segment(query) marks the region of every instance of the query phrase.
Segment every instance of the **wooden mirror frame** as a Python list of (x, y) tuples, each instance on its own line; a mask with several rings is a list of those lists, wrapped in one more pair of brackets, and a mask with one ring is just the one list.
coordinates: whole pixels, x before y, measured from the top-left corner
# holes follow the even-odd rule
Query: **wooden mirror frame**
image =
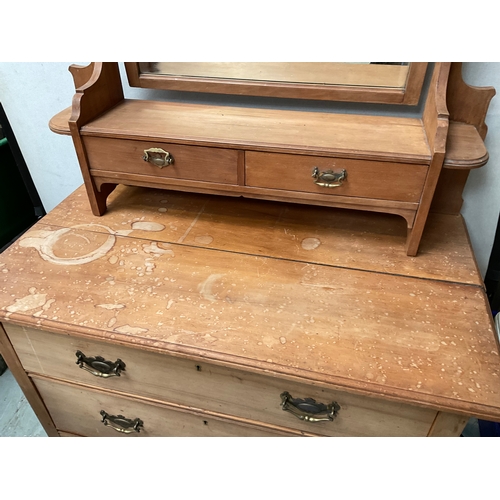
[(257, 81), (233, 79), (160, 75), (145, 73), (141, 73), (138, 62), (125, 62), (125, 66), (130, 86), (143, 88), (208, 93), (302, 99), (375, 103), (414, 105), (418, 104), (427, 68), (428, 63), (417, 62), (409, 63), (407, 82), (405, 88), (395, 88), (368, 86), (331, 85)]

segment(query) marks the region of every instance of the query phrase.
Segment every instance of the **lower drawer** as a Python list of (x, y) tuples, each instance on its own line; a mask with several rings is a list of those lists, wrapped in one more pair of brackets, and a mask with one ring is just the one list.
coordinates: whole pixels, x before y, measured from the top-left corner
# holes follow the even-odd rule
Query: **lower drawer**
[[(426, 165), (409, 164), (351, 159), (332, 158), (299, 155), (253, 152), (245, 152), (245, 173), (247, 186), (341, 196), (368, 198), (407, 202), (419, 202), (428, 170)], [(345, 179), (339, 181), (340, 186), (332, 187), (317, 184), (322, 180), (313, 178), (312, 173), (317, 168), (319, 175), (330, 170), (337, 174), (345, 170)]]
[[(304, 432), (329, 436), (426, 436), (436, 416), (436, 411), (404, 404), (366, 397), (267, 375), (226, 368), (217, 365), (100, 342), (91, 341), (5, 323), (5, 328), (25, 369), (29, 372), (93, 386), (107, 390), (120, 392), (191, 407)], [(309, 422), (301, 420), (291, 413), (283, 410), (281, 395), (286, 391), (295, 399), (311, 398), (326, 405), (335, 402), (341, 407), (334, 421)], [(127, 365), (119, 377), (101, 378), (77, 367), (75, 354), (79, 349), (87, 356), (99, 356), (112, 361), (120, 359)]]
[[(146, 176), (230, 184), (237, 184), (237, 173), (238, 151), (226, 149), (179, 145), (175, 144), (95, 137), (84, 137), (83, 141), (85, 145), (90, 168), (92, 170), (108, 171)], [(173, 159), (173, 163), (169, 165), (160, 167), (143, 159), (146, 149), (159, 148), (170, 153)]]
[[(80, 387), (36, 377), (33, 380), (58, 430), (64, 435), (73, 434), (89, 437), (119, 436), (170, 437), (225, 437), (230, 436), (253, 437), (264, 437), (294, 435), (283, 431), (240, 424), (229, 420), (215, 418), (198, 413), (179, 410), (164, 406), (151, 404), (131, 398), (123, 397), (100, 391)], [(140, 420), (139, 432), (133, 429), (136, 418)], [(123, 418), (117, 419), (113, 417), (125, 417), (125, 426)]]

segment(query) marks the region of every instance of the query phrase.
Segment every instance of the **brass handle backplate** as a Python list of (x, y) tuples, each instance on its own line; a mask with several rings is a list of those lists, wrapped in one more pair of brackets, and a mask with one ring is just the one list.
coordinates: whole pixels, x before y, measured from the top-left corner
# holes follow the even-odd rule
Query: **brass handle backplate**
[(115, 362), (107, 361), (102, 356), (88, 357), (84, 355), (79, 349), (76, 353), (77, 359), (76, 363), (81, 368), (89, 372), (95, 376), (106, 378), (114, 376), (120, 376), (121, 371), (125, 371), (125, 364), (121, 359), (117, 359)]
[(301, 420), (310, 422), (333, 421), (336, 417), (340, 409), (339, 403), (333, 402), (327, 405), (321, 403), (317, 403), (314, 399), (308, 398), (302, 399), (294, 398), (286, 391), (280, 395), (281, 399), (281, 405), (283, 410), (288, 411)]
[(106, 426), (108, 426), (121, 433), (128, 434), (135, 432), (139, 433), (141, 428), (143, 427), (143, 422), (140, 418), (132, 419), (128, 419), (121, 415), (116, 416), (107, 414), (108, 413), (101, 409), (102, 422)]
[(168, 152), (160, 148), (151, 148), (144, 151), (143, 160), (152, 164), (160, 168), (170, 165), (174, 163), (174, 157)]
[(347, 173), (345, 169), (343, 169), (339, 172), (334, 172), (331, 170), (320, 172), (318, 167), (314, 167), (312, 172), (312, 176), (315, 180), (314, 181), (318, 186), (330, 188), (335, 187), (340, 187), (347, 178)]

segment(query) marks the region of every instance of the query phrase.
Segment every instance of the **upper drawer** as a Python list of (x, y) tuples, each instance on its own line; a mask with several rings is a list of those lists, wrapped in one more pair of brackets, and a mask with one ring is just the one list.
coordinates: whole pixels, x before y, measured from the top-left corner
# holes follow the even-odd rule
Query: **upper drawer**
[[(83, 137), (90, 168), (93, 169), (176, 179), (181, 179), (229, 184), (237, 184), (237, 162), (238, 150), (181, 145), (157, 142), (151, 142), (95, 137)], [(146, 151), (154, 148), (159, 148), (169, 153), (173, 159), (173, 163), (167, 166), (159, 167), (143, 159)]]
[[(426, 165), (407, 164), (361, 160), (329, 158), (323, 157), (255, 152), (250, 152), (245, 153), (246, 179), (245, 183), (247, 186), (334, 195), (411, 202), (419, 202), (428, 169)], [(317, 168), (318, 176), (329, 171), (340, 174), (345, 170), (344, 179), (340, 179), (339, 186), (329, 187), (318, 185), (317, 182), (325, 184), (321, 178), (313, 179), (313, 172)]]
[[(5, 328), (25, 369), (30, 372), (95, 386), (100, 388), (132, 394), (232, 416), (314, 434), (333, 436), (426, 436), (436, 415), (435, 411), (398, 403), (368, 398), (340, 391), (325, 389), (305, 383), (295, 382), (275, 377), (226, 368), (212, 364), (143, 351), (112, 344), (86, 341), (82, 339), (6, 324)], [(311, 398), (326, 405), (335, 402), (341, 407), (334, 421), (310, 422), (301, 420), (290, 412), (281, 409), (281, 395), (287, 391), (294, 400)], [(101, 378), (77, 367), (75, 353), (78, 349), (88, 356), (100, 356), (113, 362), (120, 358), (127, 366), (119, 377)]]

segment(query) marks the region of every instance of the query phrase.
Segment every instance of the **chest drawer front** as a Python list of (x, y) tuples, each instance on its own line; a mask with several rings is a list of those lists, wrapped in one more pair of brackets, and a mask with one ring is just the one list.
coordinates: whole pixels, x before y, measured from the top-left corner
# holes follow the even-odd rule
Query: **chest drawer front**
[[(245, 425), (228, 420), (220, 419), (194, 412), (182, 411), (171, 407), (146, 403), (141, 401), (108, 393), (36, 377), (33, 378), (34, 382), (58, 430), (64, 433), (90, 437), (115, 437), (119, 436), (136, 437), (223, 437), (230, 436), (253, 437), (267, 437), (288, 435), (286, 432), (262, 427)], [(124, 417), (118, 421), (115, 417)], [(134, 429), (136, 425), (139, 432)]]
[[(428, 168), (427, 166), (398, 163), (296, 155), (253, 152), (245, 152), (245, 173), (247, 186), (341, 196), (352, 197), (370, 198), (395, 201), (418, 202), (420, 199)], [(331, 171), (339, 177), (345, 171), (344, 177), (337, 182), (333, 180), (332, 184), (341, 184), (334, 187), (325, 187), (324, 173)], [(317, 178), (312, 177), (317, 168)]]
[[(151, 142), (95, 137), (84, 137), (83, 141), (86, 148), (90, 169), (167, 178), (230, 184), (237, 184), (237, 167), (238, 151), (218, 148), (212, 148), (193, 146), (187, 146), (157, 142)], [(161, 166), (161, 160), (165, 155), (153, 152), (148, 153), (149, 161), (144, 161), (145, 151), (159, 148), (171, 154), (170, 158), (173, 162), (165, 166)], [(160, 166), (153, 163), (156, 158)]]
[[(314, 434), (330, 436), (426, 436), (436, 415), (435, 411), (398, 403), (379, 400), (261, 374), (231, 369), (207, 363), (139, 350), (112, 344), (97, 342), (6, 324), (5, 327), (23, 365), (28, 372), (57, 378), (105, 389), (173, 403)], [(341, 407), (334, 421), (314, 422), (302, 421), (290, 412), (283, 411), (281, 395), (286, 391), (295, 399), (311, 398), (326, 405), (335, 402)], [(107, 378), (96, 376), (77, 366), (76, 351), (80, 351), (89, 357), (100, 356), (113, 363), (120, 359), (126, 366), (120, 375)]]

